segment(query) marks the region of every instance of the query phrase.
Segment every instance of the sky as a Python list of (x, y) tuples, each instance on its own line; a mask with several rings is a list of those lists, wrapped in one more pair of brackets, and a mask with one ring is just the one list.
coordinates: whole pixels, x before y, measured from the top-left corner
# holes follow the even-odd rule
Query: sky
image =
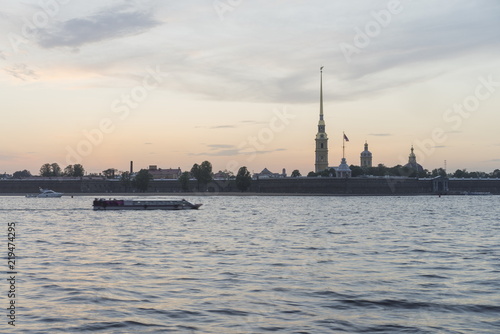
[(215, 170), (237, 171), (243, 165), (253, 172), (259, 172), (265, 167), (274, 172), (299, 170), (303, 175), (314, 170), (315, 137), (319, 118), (319, 68), (323, 66), (323, 89), (326, 129), (329, 139), (329, 166), (338, 166), (342, 157), (342, 132), (346, 133), (345, 154), (348, 164), (358, 165), (365, 140), (373, 156), (373, 164), (397, 165), (407, 163), (412, 144), (419, 163), (429, 170), (446, 166), (449, 173), (459, 169), (490, 172), (500, 167), (500, 2), (496, 0), (414, 1), (409, 0), (367, 1), (314, 0), (264, 1), (260, 0), (124, 1), (27, 0), (16, 2), (0, 0), (0, 80), (1, 108), (0, 173), (26, 169), (36, 176), (42, 164), (56, 162), (63, 168), (70, 164), (81, 163), (87, 172), (98, 173), (109, 168), (126, 171), (133, 160), (135, 170), (152, 166), (189, 170), (193, 164), (208, 160)]

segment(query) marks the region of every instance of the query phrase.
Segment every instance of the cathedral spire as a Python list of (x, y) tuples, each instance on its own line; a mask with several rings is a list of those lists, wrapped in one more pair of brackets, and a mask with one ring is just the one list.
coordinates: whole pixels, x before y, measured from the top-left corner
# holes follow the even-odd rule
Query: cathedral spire
[(318, 124), (318, 131), (316, 137), (316, 148), (315, 155), (316, 153), (315, 165), (315, 169), (316, 173), (320, 173), (328, 168), (328, 139), (327, 135), (325, 131), (325, 124), (323, 112), (323, 102), (322, 79), (322, 73), (323, 65), (320, 69), (320, 116)]
[(323, 99), (322, 82), (322, 73), (323, 65), (320, 69), (320, 121), (324, 120), (323, 119)]

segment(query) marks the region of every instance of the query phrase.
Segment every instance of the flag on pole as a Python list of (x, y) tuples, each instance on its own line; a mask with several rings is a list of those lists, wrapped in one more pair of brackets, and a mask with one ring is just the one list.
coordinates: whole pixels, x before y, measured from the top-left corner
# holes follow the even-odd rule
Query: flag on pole
[(345, 141), (349, 142), (349, 140), (347, 136), (346, 136), (344, 132), (343, 136)]

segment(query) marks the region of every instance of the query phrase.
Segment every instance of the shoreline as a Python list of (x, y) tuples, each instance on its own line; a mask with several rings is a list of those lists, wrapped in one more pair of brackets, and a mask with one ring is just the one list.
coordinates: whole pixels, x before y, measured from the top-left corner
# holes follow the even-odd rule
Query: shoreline
[[(155, 193), (64, 193), (62, 198), (84, 197), (83, 196), (99, 198), (114, 198), (127, 196), (128, 197), (209, 197), (221, 197), (235, 196), (239, 197), (266, 196), (274, 197), (278, 196), (291, 197), (304, 196), (309, 197), (313, 196), (328, 197), (351, 197), (355, 196), (370, 197), (382, 197), (395, 196), (399, 197), (406, 196), (480, 196), (496, 195), (495, 194), (473, 195), (469, 195), (456, 193), (448, 194), (416, 193), (400, 194), (402, 193), (394, 194), (339, 194), (317, 193), (267, 193), (245, 192), (202, 192), (198, 193), (188, 192), (174, 193), (159, 192)], [(0, 197), (25, 197), (27, 193), (0, 193)]]
[(0, 182), (0, 195), (21, 196), (38, 193), (39, 188), (50, 189), (63, 193), (67, 196), (92, 196), (101, 197), (134, 196), (140, 197), (145, 196), (399, 196), (407, 196), (439, 194), (455, 195), (465, 193), (483, 193), (500, 194), (500, 179), (470, 180), (454, 180), (443, 178), (428, 179), (400, 178), (350, 178), (346, 179), (336, 178), (271, 178), (254, 181), (246, 192), (239, 192), (234, 181), (213, 181), (199, 192), (196, 182), (190, 182), (187, 189), (183, 190), (179, 182), (153, 181), (149, 186), (146, 192), (135, 192), (131, 187), (125, 187), (119, 182), (104, 180), (46, 180), (42, 182), (30, 180), (5, 180)]

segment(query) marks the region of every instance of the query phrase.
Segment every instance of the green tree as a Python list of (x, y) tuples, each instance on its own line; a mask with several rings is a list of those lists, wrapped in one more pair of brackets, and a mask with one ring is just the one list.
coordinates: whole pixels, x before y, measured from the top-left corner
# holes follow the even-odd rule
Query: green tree
[(208, 183), (212, 181), (212, 166), (210, 162), (206, 161), (204, 161), (199, 165), (195, 163), (191, 169), (191, 173), (197, 180), (198, 185), (198, 189), (200, 192), (202, 188), (205, 188)]
[(228, 180), (235, 179), (235, 176), (233, 172), (231, 171), (229, 171), (226, 169), (222, 172), (226, 173), (227, 177), (228, 175)]
[(388, 169), (385, 165), (381, 164), (378, 164), (377, 167), (371, 167), (367, 169), (367, 175), (380, 176), (390, 175), (389, 174)]
[(389, 168), (388, 171), (390, 176), (397, 176), (412, 177), (416, 177), (418, 176), (418, 172), (417, 170), (410, 167), (398, 165), (396, 171), (395, 169), (395, 173), (391, 172), (393, 168)]
[(52, 170), (51, 165), (52, 164), (46, 163), (42, 165), (40, 169), (40, 176), (47, 177), (52, 176)]
[(131, 176), (129, 172), (127, 171), (126, 171), (122, 173), (120, 177), (120, 183), (124, 186), (125, 190), (125, 192), (128, 192), (128, 190), (130, 187), (132, 182), (131, 181)]
[(479, 178), (489, 178), (489, 174), (485, 172), (479, 171), (476, 172)]
[(188, 191), (189, 189), (189, 185), (190, 173), (186, 171), (182, 173), (178, 180), (180, 181), (181, 187), (183, 191)]
[(78, 177), (83, 177), (85, 172), (85, 171), (84, 167), (80, 164), (75, 164), (73, 167), (74, 171), (73, 176)]
[(252, 179), (249, 171), (248, 171), (246, 166), (242, 166), (244, 167), (239, 168), (238, 173), (237, 172), (235, 183), (236, 181), (236, 186), (241, 192), (245, 191), (250, 187)]
[(58, 164), (59, 163), (52, 163), (51, 166), (52, 176), (61, 176), (63, 174), (62, 171), (62, 170)]
[(113, 179), (115, 176), (115, 172), (116, 174), (117, 170), (113, 168), (107, 168), (109, 169), (105, 170), (102, 172), (106, 178), (111, 179)]
[(333, 168), (329, 168), (319, 173), (317, 173), (318, 176), (325, 177), (335, 177), (336, 175), (335, 169)]
[(351, 172), (351, 176), (354, 177), (360, 176), (364, 174), (364, 170), (360, 166), (350, 165)]
[(312, 171), (310, 171), (307, 175), (307, 177), (317, 177), (318, 175), (318, 174)]
[(473, 178), (488, 178), (489, 175), (487, 173), (479, 171), (474, 171), (476, 172), (470, 172), (468, 176), (468, 177)]
[(29, 171), (25, 169), (26, 170), (18, 171), (14, 172), (13, 175), (14, 178), (23, 178), (30, 177), (32, 176), (30, 172)]
[(440, 176), (445, 177), (447, 176), (445, 170), (442, 168), (436, 168), (438, 169), (433, 169), (430, 176), (433, 177), (435, 177)]
[(493, 178), (500, 178), (500, 169), (496, 169), (489, 175)]
[(79, 177), (84, 175), (84, 170), (82, 165), (80, 164), (77, 164), (73, 165), (69, 165), (65, 167), (63, 172), (61, 174), (65, 176), (74, 177)]
[(463, 170), (457, 169), (453, 175), (453, 177), (458, 178), (467, 178), (469, 177), (469, 173), (464, 168)]
[(64, 170), (63, 175), (66, 176), (70, 176), (70, 177), (74, 176), (74, 170), (73, 165), (69, 165), (64, 168)]
[(428, 169), (423, 169), (423, 170), (418, 172), (417, 175), (420, 178), (425, 178), (430, 176), (431, 174)]
[(297, 170), (293, 170), (291, 176), (292, 177), (300, 177), (301, 175), (300, 171), (296, 169)]
[(410, 176), (411, 173), (412, 175), (412, 171), (411, 169), (407, 167), (403, 167), (402, 165), (398, 164), (398, 165), (391, 167), (387, 167), (385, 173), (385, 175), (394, 176)]
[(138, 190), (142, 192), (146, 192), (149, 186), (150, 181), (154, 178), (153, 177), (149, 172), (147, 169), (141, 169), (136, 175), (132, 183), (134, 187)]
[(201, 171), (200, 164), (199, 166), (196, 162), (192, 167), (190, 171), (191, 175), (197, 180), (197, 186), (198, 190), (200, 189), (200, 185)]

